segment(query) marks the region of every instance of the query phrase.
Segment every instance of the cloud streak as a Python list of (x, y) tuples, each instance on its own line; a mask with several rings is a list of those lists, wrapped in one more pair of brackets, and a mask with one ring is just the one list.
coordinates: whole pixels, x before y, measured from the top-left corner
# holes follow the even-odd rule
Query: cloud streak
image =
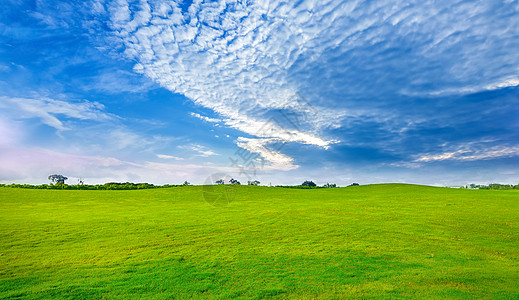
[(222, 122), (222, 120), (217, 118), (208, 118), (210, 117), (199, 115), (201, 114), (191, 112), (190, 115), (197, 118), (207, 122), (213, 123), (217, 123)]
[(176, 161), (180, 160), (184, 160), (184, 158), (182, 158), (174, 156), (162, 154), (157, 154), (157, 157), (163, 159), (167, 159), (178, 160)]
[(29, 119), (30, 118), (38, 118), (45, 124), (58, 130), (67, 130), (67, 127), (60, 118), (61, 117), (83, 120), (103, 121), (112, 120), (117, 116), (104, 112), (104, 106), (97, 102), (84, 101), (80, 102), (70, 102), (46, 98), (45, 97), (36, 99), (9, 97), (2, 96), (0, 99), (0, 107), (11, 112), (11, 114), (15, 115), (19, 118)]
[[(258, 169), (279, 170), (286, 171), (298, 168), (299, 166), (294, 164), (294, 159), (284, 154), (277, 150), (273, 150), (276, 148), (271, 144), (284, 144), (283, 140), (273, 138), (267, 139), (254, 139), (239, 137), (237, 141), (238, 146), (252, 153), (255, 153), (259, 155), (258, 159), (251, 161), (246, 161), (252, 164), (252, 166), (241, 166), (247, 169)], [(265, 161), (273, 163), (270, 165), (264, 166)]]
[(437, 154), (431, 154), (423, 155), (416, 159), (415, 162), (429, 162), (450, 160), (457, 161), (474, 161), (494, 159), (502, 158), (515, 157), (519, 156), (519, 146), (506, 147), (497, 146), (487, 149), (461, 149), (456, 151)]
[(218, 154), (204, 146), (196, 144), (189, 144), (191, 145), (186, 145), (178, 146), (178, 148), (191, 151), (191, 152), (195, 154), (195, 156), (205, 157), (214, 156), (218, 155)]

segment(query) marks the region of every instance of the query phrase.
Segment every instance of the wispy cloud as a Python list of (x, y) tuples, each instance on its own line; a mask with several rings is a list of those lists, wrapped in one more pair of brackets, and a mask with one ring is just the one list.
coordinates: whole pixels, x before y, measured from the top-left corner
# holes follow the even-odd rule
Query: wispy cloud
[(464, 147), (456, 151), (433, 154), (427, 154), (419, 156), (418, 158), (413, 161), (417, 162), (425, 162), (444, 161), (448, 160), (461, 161), (473, 161), (495, 159), (501, 158), (514, 157), (519, 156), (519, 146), (513, 146), (507, 147), (499, 146), (490, 147), (481, 149), (472, 149), (468, 147)]
[(73, 83), (84, 90), (91, 91), (98, 91), (109, 94), (115, 94), (127, 92), (130, 93), (143, 93), (158, 87), (152, 81), (146, 78), (142, 78), (139, 74), (134, 74), (129, 71), (119, 70), (111, 68), (107, 68), (100, 70), (97, 74), (87, 77), (73, 79)]
[(184, 160), (184, 158), (168, 155), (162, 154), (157, 154), (157, 157), (162, 159), (175, 160), (179, 161), (180, 160)]
[(190, 145), (186, 145), (178, 146), (178, 148), (191, 151), (195, 153), (196, 156), (205, 157), (213, 156), (218, 155), (218, 154), (204, 146), (196, 144), (188, 144)]
[[(28, 124), (44, 124), (55, 129), (55, 135), (46, 137), (48, 143), (53, 142), (55, 149), (75, 149), (85, 153), (95, 152), (110, 155), (117, 153), (136, 151), (147, 151), (152, 152), (159, 148), (164, 148), (176, 139), (168, 136), (146, 134), (134, 127), (126, 120), (120, 116), (106, 111), (104, 106), (98, 102), (70, 100), (58, 100), (45, 97), (21, 98), (1, 96), (0, 103), (0, 132), (5, 132), (0, 140), (0, 144), (10, 145), (25, 143), (26, 137), (38, 136), (42, 129)], [(37, 142), (33, 142), (33, 146), (37, 146)], [(131, 120), (136, 123), (141, 120)]]
[(105, 121), (116, 118), (117, 116), (104, 112), (104, 106), (97, 102), (84, 101), (80, 102), (69, 102), (47, 98), (32, 99), (1, 96), (0, 99), (0, 106), (4, 111), (9, 110), (11, 115), (21, 118), (39, 118), (45, 124), (59, 130), (67, 130), (66, 126), (60, 118), (61, 117), (83, 120)]
[(206, 116), (203, 116), (197, 113), (191, 112), (190, 115), (199, 119), (203, 120), (207, 122), (216, 123), (222, 122), (222, 120), (217, 118), (210, 118)]
[[(255, 139), (240, 137), (238, 137), (237, 144), (240, 147), (247, 150), (252, 153), (256, 153), (265, 161), (256, 162), (255, 161), (254, 168), (258, 168), (272, 170), (281, 170), (285, 171), (292, 170), (298, 168), (298, 165), (295, 165), (293, 158), (283, 154), (279, 151), (274, 149), (279, 148), (272, 145), (275, 144), (282, 145), (285, 141), (278, 139), (273, 138), (265, 139)], [(269, 164), (264, 166), (266, 160)]]
[(498, 81), (490, 83), (486, 85), (469, 85), (459, 88), (450, 88), (441, 90), (437, 90), (428, 92), (417, 92), (411, 93), (405, 92), (403, 93), (412, 96), (424, 96), (428, 95), (433, 96), (443, 96), (456, 95), (471, 94), (480, 92), (497, 90), (510, 87), (514, 87), (519, 86), (519, 76), (516, 78), (504, 78)]

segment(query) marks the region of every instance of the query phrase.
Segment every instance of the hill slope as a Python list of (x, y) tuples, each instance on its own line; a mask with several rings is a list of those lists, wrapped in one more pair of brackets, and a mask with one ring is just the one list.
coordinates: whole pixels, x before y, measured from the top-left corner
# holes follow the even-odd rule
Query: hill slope
[(63, 298), (157, 298), (294, 298), (367, 298), (371, 297), (424, 298), (519, 298), (519, 191), (462, 190), (395, 184), (341, 188), (304, 190), (247, 186), (233, 187), (180, 187), (168, 189), (126, 191), (65, 191), (0, 188), (0, 298), (58, 299)]

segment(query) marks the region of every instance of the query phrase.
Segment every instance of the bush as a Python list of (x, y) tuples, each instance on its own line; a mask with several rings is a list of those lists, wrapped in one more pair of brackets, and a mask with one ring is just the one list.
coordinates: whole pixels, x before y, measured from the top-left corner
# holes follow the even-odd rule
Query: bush
[(316, 187), (317, 186), (313, 181), (309, 181), (308, 180), (304, 181), (301, 185), (302, 186), (312, 187)]
[(336, 186), (336, 184), (325, 183), (327, 184), (323, 185), (324, 188), (335, 188)]

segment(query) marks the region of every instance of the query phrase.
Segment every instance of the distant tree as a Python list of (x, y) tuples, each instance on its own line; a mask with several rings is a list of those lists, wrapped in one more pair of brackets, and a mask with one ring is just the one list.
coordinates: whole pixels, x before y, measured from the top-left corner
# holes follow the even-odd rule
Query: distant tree
[(256, 186), (260, 184), (261, 183), (257, 180), (253, 180), (255, 181), (248, 181), (248, 185), (252, 185)]
[(224, 180), (222, 179), (220, 179), (215, 182), (215, 183), (219, 185), (221, 185), (225, 184)]
[(302, 186), (312, 187), (316, 187), (316, 184), (312, 181), (307, 181), (309, 180), (305, 181), (302, 183)]
[(230, 183), (230, 184), (241, 185), (241, 183), (237, 180), (233, 178), (231, 178)]
[(359, 186), (359, 183), (351, 183), (353, 184), (349, 185), (350, 186)]
[(51, 182), (51, 183), (58, 184), (65, 184), (65, 180), (69, 179), (68, 178), (62, 175), (56, 174), (52, 174), (54, 175), (49, 175), (48, 178)]
[(191, 184), (187, 181), (186, 181), (182, 184), (185, 186), (187, 186)]
[(336, 186), (336, 184), (325, 183), (327, 184), (323, 185), (324, 188), (335, 188)]

